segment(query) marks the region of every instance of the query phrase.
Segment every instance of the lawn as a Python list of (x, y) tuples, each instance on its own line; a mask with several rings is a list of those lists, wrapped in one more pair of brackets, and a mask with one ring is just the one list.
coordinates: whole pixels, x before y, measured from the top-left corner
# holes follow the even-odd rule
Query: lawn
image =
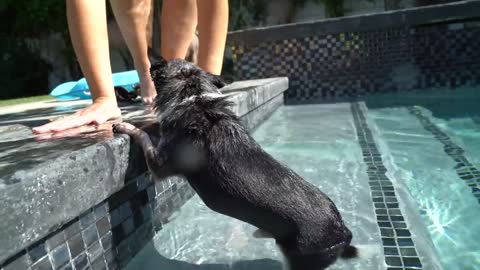
[(0, 100), (0, 107), (10, 106), (15, 105), (29, 103), (48, 100), (53, 100), (54, 98), (48, 95), (41, 95), (43, 96), (38, 96), (19, 98), (3, 100)]

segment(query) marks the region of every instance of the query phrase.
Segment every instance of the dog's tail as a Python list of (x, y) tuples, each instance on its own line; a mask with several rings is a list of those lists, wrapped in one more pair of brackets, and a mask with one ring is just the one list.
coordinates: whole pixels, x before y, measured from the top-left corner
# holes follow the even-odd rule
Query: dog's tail
[(340, 258), (348, 259), (355, 258), (359, 256), (359, 253), (357, 248), (353, 246), (349, 245), (343, 251), (340, 256), (342, 257)]

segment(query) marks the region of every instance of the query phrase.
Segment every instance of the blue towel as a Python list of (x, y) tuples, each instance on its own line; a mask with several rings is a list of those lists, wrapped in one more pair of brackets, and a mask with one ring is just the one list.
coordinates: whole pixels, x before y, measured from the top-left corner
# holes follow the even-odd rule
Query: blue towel
[[(91, 95), (88, 84), (85, 78), (83, 78), (75, 82), (75, 81), (66, 82), (59, 85), (50, 92), (50, 95), (58, 99), (91, 99)], [(112, 74), (113, 86), (121, 86), (128, 90), (128, 91), (132, 91), (135, 84), (139, 83), (138, 73), (134, 70), (122, 72)]]

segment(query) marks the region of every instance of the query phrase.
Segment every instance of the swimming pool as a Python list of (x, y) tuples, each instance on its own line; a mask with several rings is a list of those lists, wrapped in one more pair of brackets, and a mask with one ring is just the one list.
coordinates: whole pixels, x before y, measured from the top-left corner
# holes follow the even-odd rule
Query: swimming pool
[[(272, 155), (289, 166), (329, 195), (336, 204), (354, 235), (353, 243), (361, 248), (364, 254), (360, 259), (336, 262), (330, 269), (474, 269), (480, 262), (480, 246), (477, 240), (480, 230), (480, 219), (476, 218), (480, 209), (480, 172), (480, 124), (476, 119), (480, 114), (476, 106), (480, 97), (474, 89), (462, 91), (436, 91), (434, 96), (426, 92), (405, 94), (401, 96), (377, 96), (362, 102), (316, 105), (286, 106), (280, 108), (254, 132), (255, 139)], [(282, 257), (272, 240), (254, 239), (251, 235), (256, 228), (212, 211), (196, 196), (183, 206), (144, 249), (128, 264), (128, 269), (282, 269)]]

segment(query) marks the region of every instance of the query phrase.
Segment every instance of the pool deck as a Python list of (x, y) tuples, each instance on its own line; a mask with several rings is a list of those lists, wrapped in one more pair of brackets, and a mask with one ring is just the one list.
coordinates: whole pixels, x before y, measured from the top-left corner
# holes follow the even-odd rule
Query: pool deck
[[(88, 219), (80, 217), (80, 229), (84, 229), (83, 221), (87, 222), (93, 207), (97, 210), (106, 207), (112, 209), (120, 204), (119, 195), (114, 196), (115, 204), (106, 200), (118, 192), (129, 194), (133, 183), (133, 192), (140, 192), (152, 182), (145, 178), (146, 167), (141, 150), (135, 145), (131, 145), (129, 137), (125, 135), (113, 135), (110, 122), (96, 129), (88, 128), (80, 129), (81, 133), (65, 133), (60, 136), (37, 136), (32, 133), (30, 128), (47, 122), (52, 119), (71, 113), (88, 105), (89, 101), (75, 101), (71, 102), (46, 102), (3, 108), (0, 113), (0, 212), (2, 219), (0, 226), (0, 265), (8, 266), (11, 262), (29, 266), (39, 257), (30, 254), (30, 246), (38, 241), (44, 242), (46, 238), (55, 238), (55, 245), (49, 247), (49, 239), (46, 239), (46, 250), (42, 252), (42, 257), (67, 240), (61, 230), (61, 240), (52, 234), (80, 216), (85, 214)], [(283, 103), (283, 93), (288, 87), (287, 77), (235, 82), (222, 89), (234, 103), (232, 109), (249, 129), (253, 129)], [(124, 121), (141, 124), (153, 121), (155, 116), (151, 113), (145, 113), (144, 108), (138, 105), (121, 106)], [(181, 183), (172, 179), (167, 185), (153, 186), (153, 193), (168, 189), (168, 195), (176, 195), (176, 189)], [(47, 255), (45, 260), (55, 263), (54, 256)], [(167, 211), (172, 211), (171, 201), (167, 200), (168, 204)], [(114, 223), (113, 216), (109, 222)], [(111, 223), (107, 228), (114, 227)]]

